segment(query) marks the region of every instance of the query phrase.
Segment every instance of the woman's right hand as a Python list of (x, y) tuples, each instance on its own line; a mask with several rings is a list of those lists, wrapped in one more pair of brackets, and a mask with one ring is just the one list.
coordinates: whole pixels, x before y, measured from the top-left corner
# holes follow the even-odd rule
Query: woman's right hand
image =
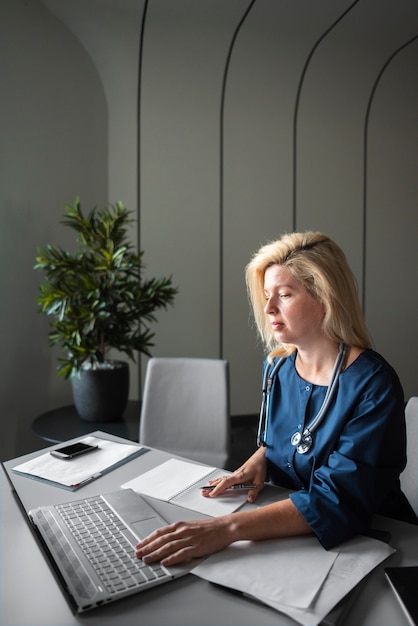
[(209, 490), (202, 490), (202, 494), (206, 497), (215, 497), (221, 495), (231, 486), (237, 484), (255, 484), (256, 487), (248, 491), (247, 501), (251, 503), (255, 501), (258, 495), (265, 483), (267, 476), (267, 467), (265, 455), (265, 448), (261, 447), (242, 465), (230, 475), (220, 477), (210, 481), (210, 485), (216, 488)]

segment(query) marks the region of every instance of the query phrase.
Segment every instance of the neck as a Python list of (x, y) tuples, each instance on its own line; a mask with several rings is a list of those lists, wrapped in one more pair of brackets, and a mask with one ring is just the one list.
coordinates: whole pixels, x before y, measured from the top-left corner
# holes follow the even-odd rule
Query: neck
[(295, 362), (296, 369), (300, 377), (313, 384), (328, 386), (330, 382), (331, 377), (334, 366), (339, 350), (339, 344), (327, 340), (322, 346), (317, 345), (314, 350), (299, 348), (297, 354)]

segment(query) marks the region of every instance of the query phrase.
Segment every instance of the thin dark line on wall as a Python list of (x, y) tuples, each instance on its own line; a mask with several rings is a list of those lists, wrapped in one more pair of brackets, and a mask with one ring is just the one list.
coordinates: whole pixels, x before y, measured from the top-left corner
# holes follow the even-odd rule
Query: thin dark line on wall
[(362, 253), (363, 257), (362, 280), (362, 292), (361, 297), (364, 315), (366, 311), (366, 271), (367, 267), (366, 263), (367, 235), (367, 180), (368, 172), (367, 168), (368, 154), (368, 136), (370, 116), (371, 109), (377, 89), (383, 75), (395, 57), (407, 47), (418, 40), (418, 34), (400, 46), (391, 54), (382, 67), (376, 78), (371, 91), (366, 111), (364, 129), (364, 142), (363, 165), (363, 232)]
[[(141, 226), (140, 221), (141, 211), (141, 107), (142, 85), (143, 53), (144, 39), (145, 25), (148, 7), (148, 0), (145, 0), (141, 21), (139, 48), (138, 79), (137, 112), (137, 241), (138, 251), (141, 251)], [(139, 354), (138, 359), (138, 375), (139, 389), (142, 390), (142, 376), (141, 359)]]
[(226, 87), (229, 68), (233, 50), (235, 43), (242, 26), (254, 5), (256, 0), (251, 1), (236, 27), (231, 40), (227, 54), (221, 89), (220, 122), (220, 217), (220, 228), (219, 232), (220, 240), (219, 275), (219, 357), (223, 359), (224, 351), (224, 336), (223, 332), (224, 306), (224, 297), (223, 299), (224, 283), (223, 277), (224, 269), (224, 239), (223, 235), (224, 227), (224, 119), (225, 103)]
[(137, 201), (138, 205), (137, 210), (137, 233), (138, 251), (141, 247), (140, 211), (141, 207), (141, 126), (142, 82), (143, 60), (144, 36), (146, 19), (148, 8), (148, 0), (145, 0), (142, 14), (139, 47), (138, 79), (137, 113), (137, 157), (138, 161), (137, 165), (138, 169), (137, 184)]
[(300, 78), (296, 96), (293, 120), (293, 194), (292, 217), (292, 227), (295, 231), (297, 227), (296, 220), (297, 222), (297, 138), (298, 116), (302, 89), (303, 85), (309, 65), (316, 51), (321, 43), (325, 38), (346, 16), (360, 0), (355, 0), (324, 32), (317, 40), (313, 46), (306, 59)]

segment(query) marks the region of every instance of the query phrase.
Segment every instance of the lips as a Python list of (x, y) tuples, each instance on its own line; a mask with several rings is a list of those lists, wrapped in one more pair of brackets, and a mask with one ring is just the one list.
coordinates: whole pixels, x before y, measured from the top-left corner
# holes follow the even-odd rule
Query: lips
[(271, 326), (272, 326), (273, 331), (279, 331), (283, 329), (284, 328), (284, 324), (280, 322), (272, 322)]

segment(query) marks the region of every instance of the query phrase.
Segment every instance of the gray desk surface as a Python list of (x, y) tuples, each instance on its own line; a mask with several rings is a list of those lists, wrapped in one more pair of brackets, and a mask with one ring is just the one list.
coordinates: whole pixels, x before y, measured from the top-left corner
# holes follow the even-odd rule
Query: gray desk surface
[[(268, 607), (190, 575), (162, 586), (78, 616), (72, 614), (51, 571), (22, 515), (7, 481), (1, 472), (0, 494), (1, 500), (0, 552), (2, 565), (0, 579), (0, 626), (26, 626), (35, 625), (68, 626), (76, 624), (128, 626), (132, 624), (144, 626), (207, 626), (211, 625), (258, 626), (289, 626), (296, 623)], [(418, 565), (418, 527), (378, 517), (375, 521), (374, 527), (389, 530), (392, 534), (391, 543), (398, 551), (367, 578), (345, 622), (345, 626), (407, 626), (407, 621), (384, 576), (383, 567), (387, 565)], [(168, 455), (160, 451), (153, 450), (119, 468), (76, 492), (71, 492), (13, 474), (12, 479), (26, 509), (45, 504), (55, 503), (117, 489), (128, 479), (166, 460)], [(165, 503), (152, 502), (167, 521), (196, 517), (193, 513)], [(31, 454), (5, 463), (8, 470), (19, 462), (30, 459)], [(113, 440), (119, 438), (105, 435)]]
[(103, 430), (116, 436), (125, 438), (134, 441), (138, 441), (141, 404), (139, 401), (130, 400), (127, 405), (124, 415), (121, 419), (109, 422), (94, 423), (86, 421), (80, 418), (74, 405), (69, 405), (50, 410), (37, 417), (32, 424), (32, 429), (34, 433), (49, 443), (60, 443), (71, 438), (81, 437), (89, 433), (93, 430)]

